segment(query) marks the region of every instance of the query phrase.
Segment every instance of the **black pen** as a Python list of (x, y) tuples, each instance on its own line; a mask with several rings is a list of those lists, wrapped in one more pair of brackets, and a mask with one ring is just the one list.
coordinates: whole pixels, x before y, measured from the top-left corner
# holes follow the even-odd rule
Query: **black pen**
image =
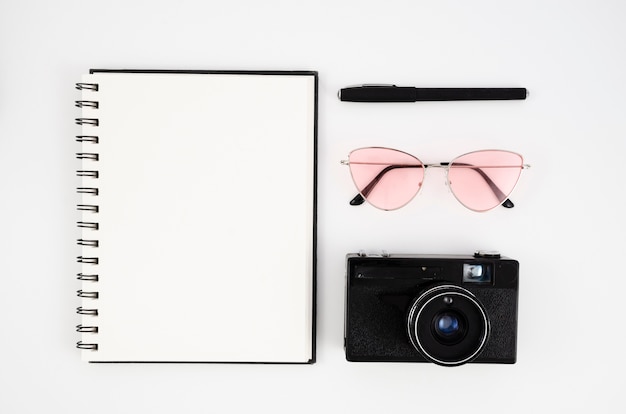
[(406, 102), (429, 101), (456, 101), (479, 100), (522, 100), (527, 98), (527, 88), (429, 88), (401, 87), (394, 85), (358, 85), (360, 86), (347, 87), (340, 90), (338, 96), (341, 101), (360, 102)]

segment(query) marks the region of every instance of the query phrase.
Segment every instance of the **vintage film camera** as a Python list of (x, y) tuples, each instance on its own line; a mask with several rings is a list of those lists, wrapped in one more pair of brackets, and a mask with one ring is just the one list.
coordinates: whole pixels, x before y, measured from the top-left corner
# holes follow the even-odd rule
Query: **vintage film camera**
[(390, 255), (385, 253), (374, 255), (362, 253), (347, 255), (347, 294), (345, 324), (345, 352), (348, 361), (407, 362), (432, 362), (445, 366), (456, 366), (469, 362), (516, 363), (516, 351), (518, 291), (518, 262), (494, 252), (478, 252), (473, 255)]

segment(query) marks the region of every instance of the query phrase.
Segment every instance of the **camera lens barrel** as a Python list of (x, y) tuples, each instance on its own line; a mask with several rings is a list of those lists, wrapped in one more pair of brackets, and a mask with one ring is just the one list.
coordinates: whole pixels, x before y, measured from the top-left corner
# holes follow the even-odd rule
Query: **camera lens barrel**
[(429, 361), (446, 366), (456, 366), (469, 362), (477, 357), (483, 349), (489, 336), (490, 326), (486, 311), (478, 299), (469, 291), (459, 286), (451, 285), (437, 285), (422, 292), (411, 304), (407, 317), (407, 328), (410, 341), (417, 351)]

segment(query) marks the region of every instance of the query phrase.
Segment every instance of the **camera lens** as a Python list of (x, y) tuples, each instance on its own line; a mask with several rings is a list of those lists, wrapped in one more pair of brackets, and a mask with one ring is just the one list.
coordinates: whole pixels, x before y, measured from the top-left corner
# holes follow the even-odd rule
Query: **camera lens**
[(462, 315), (455, 311), (444, 311), (437, 314), (433, 319), (433, 327), (435, 335), (434, 337), (444, 344), (452, 344), (457, 343), (462, 340), (465, 334), (465, 328), (466, 324)]
[(459, 328), (459, 324), (458, 320), (454, 315), (441, 315), (436, 318), (436, 328), (438, 333), (444, 336), (448, 336), (457, 332)]
[(488, 337), (489, 329), (489, 324), (486, 313), (482, 305), (474, 295), (466, 289), (453, 285), (439, 285), (426, 290), (413, 301), (408, 314), (407, 323), (409, 338), (414, 347), (428, 360), (442, 365), (451, 366), (459, 365), (470, 361), (478, 356), (483, 349)]

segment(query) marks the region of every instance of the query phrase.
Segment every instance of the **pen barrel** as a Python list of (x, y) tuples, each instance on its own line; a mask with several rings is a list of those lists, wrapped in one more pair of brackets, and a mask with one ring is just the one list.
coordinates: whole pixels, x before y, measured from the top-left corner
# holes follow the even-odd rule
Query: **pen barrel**
[(476, 100), (517, 100), (526, 99), (527, 91), (525, 88), (415, 88), (415, 101), (453, 101)]

